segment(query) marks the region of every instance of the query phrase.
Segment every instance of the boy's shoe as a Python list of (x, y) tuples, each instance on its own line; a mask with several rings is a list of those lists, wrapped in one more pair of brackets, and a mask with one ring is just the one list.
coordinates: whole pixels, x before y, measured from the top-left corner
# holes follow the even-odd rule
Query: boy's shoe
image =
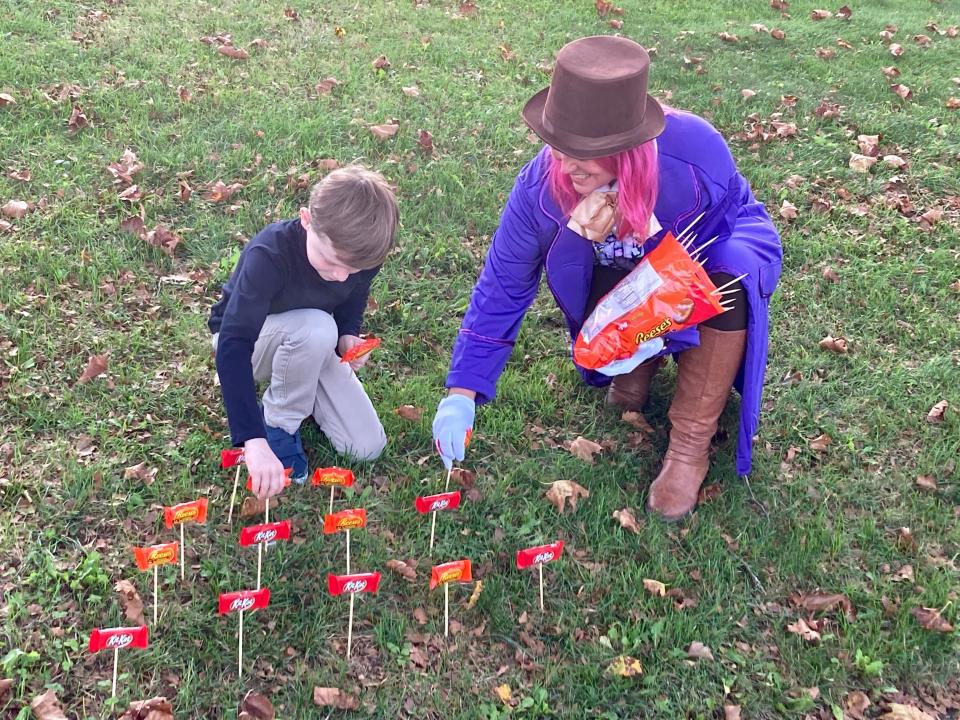
[(291, 434), (279, 428), (271, 427), (264, 420), (264, 425), (266, 433), (266, 438), (271, 449), (285, 468), (292, 468), (290, 479), (299, 484), (304, 484), (308, 475), (308, 467), (307, 458), (302, 443), (299, 430), (295, 433)]

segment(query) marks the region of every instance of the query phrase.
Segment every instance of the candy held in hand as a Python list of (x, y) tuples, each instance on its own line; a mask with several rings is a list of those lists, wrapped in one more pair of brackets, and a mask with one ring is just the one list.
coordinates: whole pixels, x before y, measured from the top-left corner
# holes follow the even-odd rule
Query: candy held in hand
[(221, 450), (221, 467), (225, 469), (232, 467), (241, 463), (244, 461), (244, 452), (242, 448), (233, 448), (229, 449)]
[(382, 343), (379, 338), (372, 337), (366, 339), (343, 354), (341, 358), (341, 363), (348, 363), (358, 359), (368, 354), (378, 347)]

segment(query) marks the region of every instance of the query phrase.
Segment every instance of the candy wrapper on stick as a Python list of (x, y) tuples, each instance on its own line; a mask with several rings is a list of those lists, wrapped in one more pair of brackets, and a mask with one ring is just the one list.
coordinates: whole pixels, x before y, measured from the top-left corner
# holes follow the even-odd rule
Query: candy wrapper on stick
[(444, 620), (445, 624), (444, 633), (445, 638), (449, 636), (449, 584), (453, 582), (460, 583), (472, 582), (472, 566), (469, 558), (433, 566), (429, 587), (431, 591), (439, 585), (444, 585)]
[(102, 650), (109, 649), (114, 650), (112, 681), (112, 692), (111, 697), (116, 697), (119, 649), (132, 648), (144, 649), (148, 647), (148, 630), (145, 625), (136, 627), (99, 628), (92, 630), (89, 637), (88, 648), (89, 652), (96, 653)]
[(178, 554), (178, 542), (172, 542), (145, 547), (132, 547), (138, 570), (144, 571), (153, 570), (153, 584), (154, 602), (153, 623), (157, 626), (158, 620), (159, 595), (158, 576), (158, 567), (163, 565), (176, 563)]
[(236, 467), (228, 514), (228, 524), (232, 523), (232, 515), (235, 502), (241, 468), (244, 461), (244, 454), (241, 447), (221, 450), (221, 468), (226, 469), (232, 467)]
[(263, 588), (253, 591), (247, 590), (219, 594), (218, 609), (220, 616), (234, 612), (239, 612), (238, 651), (238, 677), (242, 676), (243, 658), (243, 624), (244, 612), (268, 607), (270, 599), (270, 589)]
[(168, 507), (164, 507), (165, 528), (171, 529), (176, 525), (180, 525), (180, 563), (181, 581), (185, 580), (185, 558), (186, 542), (184, 530), (184, 523), (191, 522), (202, 524), (206, 522), (208, 507), (208, 500), (204, 497), (197, 500)]
[(534, 566), (538, 568), (540, 609), (544, 611), (544, 594), (543, 565), (558, 559), (563, 554), (564, 543), (561, 539), (553, 543), (522, 549), (516, 553), (516, 567), (522, 570)]
[(315, 486), (330, 486), (329, 513), (333, 513), (334, 495), (337, 486), (345, 487), (352, 486), (355, 481), (354, 473), (349, 469), (334, 466), (323, 468), (317, 468), (312, 477), (312, 484)]
[(699, 253), (714, 240), (707, 241), (691, 252), (671, 233), (667, 233), (656, 247), (616, 287), (603, 297), (583, 325), (574, 345), (574, 359), (578, 365), (610, 374), (628, 372), (636, 366), (623, 362), (632, 358), (641, 344), (661, 337), (666, 334), (699, 324), (725, 311), (723, 288), (717, 289), (698, 260)]
[(354, 599), (356, 592), (377, 593), (381, 577), (380, 571), (371, 573), (365, 573), (341, 575), (328, 574), (328, 590), (331, 595), (336, 596), (346, 593), (350, 593), (347, 645), (347, 657), (351, 657), (352, 645), (352, 631), (354, 612)]

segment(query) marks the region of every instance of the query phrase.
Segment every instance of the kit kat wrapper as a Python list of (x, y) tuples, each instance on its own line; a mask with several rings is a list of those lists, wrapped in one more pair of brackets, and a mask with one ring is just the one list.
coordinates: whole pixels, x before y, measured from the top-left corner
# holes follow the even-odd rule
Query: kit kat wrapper
[(277, 522), (260, 524), (242, 528), (240, 535), (239, 544), (245, 547), (258, 544), (290, 539), (291, 531), (290, 520), (285, 520)]
[(362, 592), (371, 593), (377, 593), (381, 577), (381, 572), (373, 572), (371, 573), (364, 573), (345, 575), (328, 574), (328, 591), (331, 595), (336, 596), (345, 593), (358, 593)]
[(132, 627), (100, 628), (92, 630), (89, 637), (88, 648), (89, 652), (94, 653), (107, 649), (118, 649), (133, 648), (144, 649), (148, 647), (148, 626), (144, 626)]
[(268, 608), (270, 599), (270, 591), (267, 587), (256, 590), (245, 590), (220, 594), (218, 604), (219, 614), (223, 615), (234, 612)]
[(553, 543), (532, 547), (518, 551), (516, 555), (516, 567), (519, 569), (525, 569), (535, 565), (544, 564), (558, 559), (562, 554), (565, 543), (561, 540)]
[(418, 512), (422, 514), (438, 511), (449, 510), (454, 510), (459, 507), (461, 500), (461, 492), (458, 490), (427, 496), (417, 497), (415, 500), (415, 506)]

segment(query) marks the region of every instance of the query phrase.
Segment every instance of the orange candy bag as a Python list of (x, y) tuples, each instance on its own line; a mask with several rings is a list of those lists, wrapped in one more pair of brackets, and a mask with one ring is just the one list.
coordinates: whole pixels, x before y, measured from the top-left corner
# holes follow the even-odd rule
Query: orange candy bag
[(600, 301), (584, 323), (574, 345), (574, 359), (577, 364), (588, 369), (596, 369), (632, 357), (640, 344), (669, 333), (699, 324), (724, 311), (720, 296), (711, 294), (717, 289), (701, 265), (692, 259), (672, 233), (667, 233), (656, 248), (647, 254), (634, 270), (606, 295)]

